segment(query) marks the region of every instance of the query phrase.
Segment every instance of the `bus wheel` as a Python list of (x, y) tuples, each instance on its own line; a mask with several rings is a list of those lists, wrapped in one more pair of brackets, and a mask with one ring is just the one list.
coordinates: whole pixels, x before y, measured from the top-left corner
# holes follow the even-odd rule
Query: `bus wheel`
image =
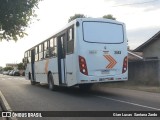
[(92, 84), (80, 84), (79, 86), (80, 90), (87, 91), (89, 91), (92, 86)]
[(51, 73), (50, 73), (48, 77), (48, 81), (49, 87), (50, 90), (55, 91), (57, 86), (54, 85), (53, 77)]

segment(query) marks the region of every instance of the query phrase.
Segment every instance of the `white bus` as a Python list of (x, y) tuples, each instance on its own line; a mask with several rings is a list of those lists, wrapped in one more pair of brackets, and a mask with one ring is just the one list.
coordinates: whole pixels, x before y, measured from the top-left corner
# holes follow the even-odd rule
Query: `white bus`
[(114, 20), (105, 19), (89, 18), (78, 18), (69, 23), (66, 27), (49, 38), (26, 51), (24, 57), (24, 62), (26, 65), (26, 69), (25, 73), (26, 79), (31, 80), (31, 84), (42, 83), (46, 83), (49, 85), (49, 89), (54, 90), (56, 89), (56, 86), (68, 86), (68, 87), (77, 85), (81, 88), (88, 88), (94, 83), (108, 82), (125, 81), (128, 79), (128, 72), (127, 47), (126, 32), (124, 23), (119, 22)]

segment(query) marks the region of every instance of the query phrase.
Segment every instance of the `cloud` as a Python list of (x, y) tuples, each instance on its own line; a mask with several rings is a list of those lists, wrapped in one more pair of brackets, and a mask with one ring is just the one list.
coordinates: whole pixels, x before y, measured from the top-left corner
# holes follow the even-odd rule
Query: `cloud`
[(110, 7), (120, 7), (118, 8), (123, 7), (138, 8), (144, 8), (144, 11), (151, 11), (155, 10), (160, 9), (160, 1), (158, 0), (145, 0), (141, 1), (137, 0), (131, 0), (133, 1), (129, 0), (124, 0), (126, 1), (122, 0), (105, 0), (107, 2), (111, 2), (112, 1), (113, 5)]
[(160, 9), (160, 2), (158, 5), (154, 6), (150, 6), (144, 9), (144, 12), (148, 12), (153, 11)]
[(153, 36), (159, 31), (160, 31), (160, 27), (155, 26), (153, 27), (145, 27), (138, 29), (129, 30), (127, 31), (127, 35), (129, 46), (132, 48), (130, 49), (134, 49), (139, 46), (143, 43), (148, 40)]

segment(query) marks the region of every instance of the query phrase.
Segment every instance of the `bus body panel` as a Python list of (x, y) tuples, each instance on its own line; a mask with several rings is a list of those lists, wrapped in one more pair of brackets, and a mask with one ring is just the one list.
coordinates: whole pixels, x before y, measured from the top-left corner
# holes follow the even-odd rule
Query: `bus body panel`
[(59, 85), (58, 76), (57, 62), (57, 58), (53, 58), (49, 59), (46, 59), (41, 61), (35, 62), (35, 70), (36, 82), (47, 83), (48, 83), (48, 75), (49, 73), (53, 74), (53, 78), (54, 82), (55, 85)]
[[(86, 44), (82, 46), (80, 52), (80, 56), (83, 56), (85, 58), (87, 66), (88, 71), (88, 75), (91, 76), (100, 76), (113, 75), (117, 75), (122, 74), (122, 68), (124, 59), (127, 55), (127, 53), (123, 51), (125, 46), (121, 45), (112, 46), (110, 45), (101, 45), (101, 44), (94, 48), (94, 43), (92, 43), (93, 45), (87, 45), (87, 42)], [(115, 54), (117, 51), (121, 53), (122, 54)], [(107, 47), (107, 49), (104, 49), (104, 47)]]
[(36, 81), (35, 79), (36, 82), (47, 83), (47, 74), (45, 72), (45, 65), (47, 60), (45, 60), (41, 61), (35, 62), (35, 71)]
[(76, 62), (75, 59), (75, 55), (73, 54), (69, 54), (71, 55), (66, 55), (66, 74), (67, 86), (72, 86), (76, 84), (77, 84), (76, 74), (75, 67), (76, 69), (75, 62)]
[(58, 72), (58, 66), (57, 62), (58, 64), (57, 59), (55, 56), (55, 58), (49, 59), (48, 70), (49, 71), (50, 71), (53, 76), (54, 83), (55, 85), (59, 85), (59, 81)]

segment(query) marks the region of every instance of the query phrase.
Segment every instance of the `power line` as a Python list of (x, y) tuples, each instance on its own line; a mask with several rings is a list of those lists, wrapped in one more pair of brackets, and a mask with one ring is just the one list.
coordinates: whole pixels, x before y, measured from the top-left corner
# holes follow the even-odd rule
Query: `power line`
[(127, 4), (115, 5), (111, 7), (114, 7), (124, 6), (133, 5), (140, 4), (144, 4), (157, 1), (159, 0), (153, 0), (151, 1), (144, 2), (138, 3), (133, 3)]

